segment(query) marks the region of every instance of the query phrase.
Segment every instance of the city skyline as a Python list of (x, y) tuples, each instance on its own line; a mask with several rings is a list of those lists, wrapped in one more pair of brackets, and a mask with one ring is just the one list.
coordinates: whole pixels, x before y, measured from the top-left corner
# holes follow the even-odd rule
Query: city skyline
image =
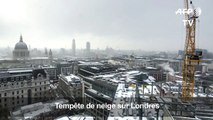
[[(37, 1), (33, 0), (29, 1), (25, 0), (7, 0), (9, 1), (0, 0), (0, 32), (1, 30), (0, 37), (1, 47), (9, 47), (13, 48), (19, 39), (21, 33), (25, 42), (33, 48), (65, 48), (72, 49), (72, 39), (76, 39), (76, 49), (81, 49), (85, 48), (85, 44), (88, 40), (92, 45), (92, 49), (105, 49), (107, 46), (116, 49), (136, 50), (157, 51), (175, 51), (183, 49), (185, 38), (185, 29), (182, 22), (183, 16), (179, 16), (175, 14), (176, 9), (183, 8), (183, 1), (171, 1), (167, 0), (160, 2), (155, 0), (129, 1), (128, 0), (122, 1), (101, 1), (93, 0), (89, 2), (88, 1), (78, 0), (67, 1), (65, 0), (53, 2), (49, 0), (45, 1)], [(213, 51), (211, 46), (212, 42), (211, 40), (212, 34), (209, 28), (211, 27), (210, 21), (213, 16), (207, 13), (212, 10), (211, 5), (213, 1), (208, 0), (204, 1), (195, 1), (194, 6), (202, 8), (202, 14), (200, 17), (200, 21), (197, 26), (198, 30), (197, 35), (197, 47)], [(163, 19), (164, 17), (168, 19)]]

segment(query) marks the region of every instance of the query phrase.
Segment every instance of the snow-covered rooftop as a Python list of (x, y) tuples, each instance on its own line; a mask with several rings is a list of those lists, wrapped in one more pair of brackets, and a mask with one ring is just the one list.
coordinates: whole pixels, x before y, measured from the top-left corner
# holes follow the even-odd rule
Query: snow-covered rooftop
[(65, 116), (59, 117), (53, 120), (94, 120), (94, 118), (90, 116), (82, 115), (75, 115), (73, 116)]
[(52, 112), (50, 111), (54, 111), (56, 104), (59, 103), (63, 104), (64, 103), (68, 103), (68, 100), (62, 99), (54, 101), (47, 103), (43, 103), (41, 102), (28, 105), (24, 106), (17, 110), (13, 112), (12, 113), (12, 114), (15, 120), (16, 119), (32, 119), (42, 114)]
[[(114, 98), (113, 104), (137, 104), (136, 96), (136, 85), (134, 84), (132, 84), (128, 86), (125, 85), (125, 83), (119, 83)], [(138, 111), (135, 109), (127, 107), (128, 108), (120, 109), (121, 108), (112, 109), (109, 114), (108, 120), (137, 120), (140, 118), (137, 115)], [(152, 88), (153, 90), (153, 93), (154, 95), (159, 93), (159, 92), (156, 86), (153, 86), (153, 89), (152, 86), (150, 85), (140, 85), (142, 86), (138, 86), (139, 90), (139, 94), (147, 95), (150, 96), (151, 94)], [(147, 98), (144, 96), (139, 96), (145, 98)], [(145, 120), (148, 118), (144, 118)]]
[(68, 75), (70, 76), (65, 76), (65, 80), (69, 83), (70, 82), (80, 81), (80, 78), (79, 77), (72, 74)]

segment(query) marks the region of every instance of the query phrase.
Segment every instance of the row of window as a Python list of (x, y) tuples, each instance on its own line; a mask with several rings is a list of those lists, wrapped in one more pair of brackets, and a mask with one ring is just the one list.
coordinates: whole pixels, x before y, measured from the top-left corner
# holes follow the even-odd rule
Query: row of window
[[(21, 100), (21, 102), (19, 101), (17, 101), (17, 104), (23, 104), (24, 102), (24, 100)], [(5, 102), (4, 107), (7, 107), (7, 103), (6, 104)], [(15, 104), (15, 102), (12, 102), (13, 107)], [(14, 111), (14, 108), (13, 109)]]
[[(0, 104), (2, 101), (3, 100), (4, 100), (4, 102), (8, 101), (10, 99), (11, 99), (12, 98), (5, 98), (3, 99), (0, 99)], [(13, 102), (15, 99), (15, 97), (11, 97), (13, 98), (12, 99)], [(22, 94), (21, 96), (22, 100), (24, 97)], [(17, 98), (18, 101), (20, 97), (19, 96), (16, 97)]]
[[(34, 95), (36, 98), (38, 95), (36, 92)], [(42, 95), (41, 91), (39, 94), (40, 96)], [(44, 96), (46, 93), (47, 92), (43, 92)]]
[[(24, 95), (21, 95), (21, 96), (13, 97), (12, 98), (12, 99), (13, 104), (16, 97), (16, 100), (20, 100), (20, 97), (21, 97), (23, 102)], [(2, 101), (6, 102), (11, 99), (11, 98), (1, 98), (0, 100), (0, 104)], [(34, 95), (35, 97), (39, 95), (41, 96), (42, 95), (41, 91), (39, 94), (35, 93)], [(43, 92), (44, 96), (46, 93), (47, 92)], [(19, 104), (19, 101), (17, 101), (17, 104)]]
[[(41, 86), (40, 88), (40, 92), (42, 90)], [(44, 90), (46, 90), (46, 87), (44, 87)], [(37, 88), (35, 88), (35, 91), (37, 91)]]
[(4, 78), (0, 78), (0, 82), (6, 82), (11, 80), (12, 82), (15, 81), (19, 81), (26, 80), (27, 78), (27, 80), (31, 79), (31, 76), (19, 76), (17, 77), (10, 77)]
[[(9, 85), (8, 84), (4, 84), (4, 85), (1, 85), (3, 86), (5, 87)], [(15, 82), (11, 82), (13, 83), (10, 85), (14, 86), (15, 84)], [(19, 85), (19, 82), (16, 82), (16, 85)], [(21, 82), (21, 86), (22, 85), (25, 83)], [(0, 88), (1, 86), (0, 84)]]
[[(46, 84), (46, 81), (44, 81), (44, 84)], [(42, 83), (43, 82), (40, 82), (40, 86)], [(36, 81), (35, 84), (36, 85), (37, 85)]]
[[(14, 82), (10, 85), (14, 86), (16, 84)], [(2, 85), (5, 87), (9, 85), (7, 84)], [(21, 82), (21, 85), (25, 84), (23, 83), (25, 82)], [(17, 82), (16, 85), (19, 85), (19, 82)], [(46, 84), (46, 81), (44, 81), (44, 84)], [(42, 83), (43, 82), (40, 82), (40, 86)], [(2, 86), (0, 83), (0, 88)], [(37, 85), (36, 81), (35, 84), (36, 85)]]
[[(7, 93), (4, 93), (4, 96), (7, 97)], [(22, 91), (21, 89), (21, 93), (24, 93), (23, 89)], [(12, 94), (13, 95), (16, 93), (13, 91)], [(17, 94), (19, 94), (19, 91), (16, 91)], [(1, 98), (1, 93), (0, 96)]]
[[(16, 95), (17, 94), (21, 93), (19, 92), (24, 93), (24, 90), (19, 91), (21, 92), (17, 91), (16, 90)], [(7, 97), (7, 93), (4, 93), (4, 96)], [(12, 93), (13, 96), (15, 94), (14, 90)], [(42, 90), (41, 86), (40, 88), (40, 92)], [(44, 90), (46, 90), (46, 87), (44, 87)], [(37, 91), (37, 88), (35, 88), (35, 91)], [(4, 97), (1, 95), (0, 93), (0, 97)]]

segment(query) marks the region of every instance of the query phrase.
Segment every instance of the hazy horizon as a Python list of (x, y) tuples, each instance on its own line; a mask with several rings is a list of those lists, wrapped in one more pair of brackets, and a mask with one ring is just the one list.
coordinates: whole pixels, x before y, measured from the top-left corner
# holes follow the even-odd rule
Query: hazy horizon
[[(107, 46), (117, 50), (131, 50), (154, 51), (173, 51), (182, 50), (184, 46), (185, 36), (185, 29), (182, 22), (183, 16), (177, 15), (175, 13), (176, 9), (183, 8), (183, 0), (177, 0), (173, 1), (169, 0), (160, 1), (156, 0), (137, 0), (133, 1), (127, 0), (119, 0), (115, 1), (111, 0), (91, 0), (89, 1), (81, 0), (7, 0), (0, 0), (0, 47), (4, 48), (8, 47), (13, 48), (18, 41), (21, 33), (23, 37), (23, 41), (32, 48), (37, 48), (41, 49), (45, 48), (58, 49), (62, 48), (71, 49), (72, 45), (72, 39), (75, 39), (77, 49), (84, 49), (88, 40), (91, 44), (91, 49), (105, 49)], [(213, 9), (211, 5), (212, 1), (211, 0), (199, 1), (194, 1), (194, 6), (202, 8), (202, 14), (199, 19), (200, 21), (197, 26), (198, 30), (197, 35), (197, 47), (211, 51), (213, 51), (212, 45), (213, 41), (211, 40), (213, 33), (210, 29), (212, 25), (210, 22), (213, 18), (213, 14), (210, 14)]]

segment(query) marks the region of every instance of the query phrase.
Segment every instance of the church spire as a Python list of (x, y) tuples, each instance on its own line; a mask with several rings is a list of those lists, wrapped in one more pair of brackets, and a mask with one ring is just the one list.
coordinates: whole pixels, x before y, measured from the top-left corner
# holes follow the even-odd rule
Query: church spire
[(20, 42), (23, 42), (22, 33), (20, 36)]

